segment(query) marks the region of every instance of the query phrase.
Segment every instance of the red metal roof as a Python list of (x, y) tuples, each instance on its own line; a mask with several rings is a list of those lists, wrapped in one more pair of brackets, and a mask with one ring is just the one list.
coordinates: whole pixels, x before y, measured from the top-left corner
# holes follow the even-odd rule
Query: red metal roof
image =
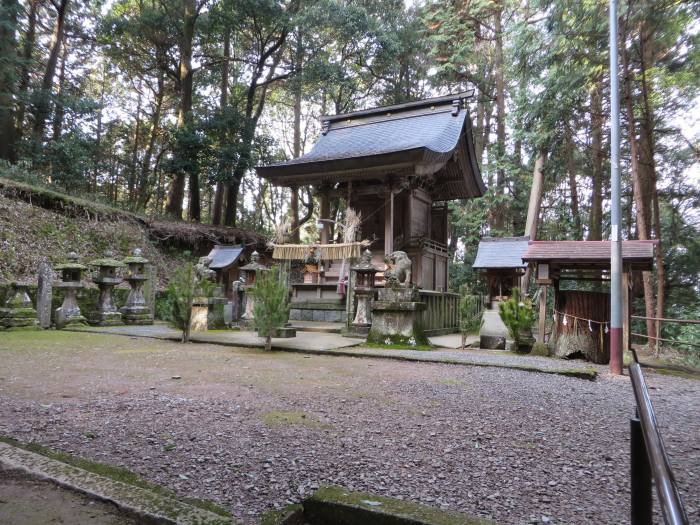
[[(530, 241), (527, 249), (522, 257), (523, 261), (540, 261), (593, 262), (609, 262), (611, 247), (610, 241)], [(653, 262), (654, 246), (658, 244), (658, 240), (629, 240), (622, 243), (622, 254), (623, 260), (631, 262)]]

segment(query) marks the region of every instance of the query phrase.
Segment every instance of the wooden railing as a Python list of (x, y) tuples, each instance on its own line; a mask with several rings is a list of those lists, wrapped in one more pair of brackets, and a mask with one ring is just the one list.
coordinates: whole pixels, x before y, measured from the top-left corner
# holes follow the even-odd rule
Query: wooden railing
[(459, 330), (459, 295), (455, 293), (421, 290), (420, 293), (420, 301), (426, 304), (426, 308), (421, 313), (421, 322), (426, 335), (432, 336), (456, 332)]

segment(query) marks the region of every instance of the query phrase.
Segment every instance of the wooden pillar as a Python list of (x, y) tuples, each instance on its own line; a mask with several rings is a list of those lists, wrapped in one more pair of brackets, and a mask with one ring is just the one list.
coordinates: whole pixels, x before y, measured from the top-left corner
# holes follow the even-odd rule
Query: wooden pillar
[(622, 343), (622, 351), (629, 351), (630, 347), (631, 310), (630, 305), (630, 273), (628, 267), (624, 267), (622, 275), (622, 322), (623, 326)]
[(547, 285), (540, 285), (539, 309), (538, 328), (538, 332), (537, 343), (545, 343), (545, 333), (546, 310), (547, 296)]
[[(327, 189), (322, 187), (320, 194), (320, 218), (326, 220), (330, 218), (330, 201)], [(329, 241), (330, 229), (330, 225), (326, 222), (322, 222), (322, 226), (321, 230), (320, 239), (321, 244), (327, 244)]]
[(299, 210), (298, 187), (295, 185), (290, 188), (291, 193), (290, 206), (291, 217), (292, 221), (291, 226), (291, 237), (290, 241), (293, 243), (300, 243), (299, 224)]
[(385, 214), (384, 243), (385, 255), (390, 255), (394, 250), (393, 226), (394, 224), (394, 193), (393, 188), (389, 187), (387, 190), (385, 200)]

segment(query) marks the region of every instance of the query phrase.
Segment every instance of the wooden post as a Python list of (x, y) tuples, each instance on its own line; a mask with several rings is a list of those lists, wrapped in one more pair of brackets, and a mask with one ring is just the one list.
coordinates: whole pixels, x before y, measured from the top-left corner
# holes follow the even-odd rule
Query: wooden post
[(292, 221), (291, 226), (291, 237), (290, 241), (293, 243), (300, 243), (299, 224), (299, 210), (298, 187), (295, 185), (290, 188), (291, 193), (290, 206), (291, 217)]
[[(325, 220), (329, 219), (330, 211), (330, 202), (328, 192), (326, 188), (322, 188), (320, 195), (320, 218)], [(330, 226), (327, 222), (323, 222), (321, 230), (320, 239), (321, 244), (327, 244), (329, 240), (329, 230)]]
[(547, 291), (547, 285), (541, 285), (540, 288), (539, 309), (538, 328), (538, 333), (537, 342), (541, 343), (545, 343), (545, 329), (546, 313)]
[(389, 255), (394, 251), (393, 246), (394, 246), (393, 242), (394, 208), (394, 193), (393, 188), (389, 187), (386, 194), (385, 201), (385, 222), (384, 235), (385, 237), (384, 241), (385, 255)]
[(629, 351), (630, 347), (630, 328), (631, 324), (630, 291), (630, 273), (628, 267), (624, 267), (622, 275), (622, 325), (623, 330), (622, 339), (622, 351)]

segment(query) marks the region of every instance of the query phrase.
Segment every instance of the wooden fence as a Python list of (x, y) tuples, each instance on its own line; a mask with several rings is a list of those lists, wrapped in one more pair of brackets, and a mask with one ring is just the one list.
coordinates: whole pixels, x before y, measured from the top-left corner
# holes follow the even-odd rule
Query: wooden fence
[(423, 329), (428, 336), (442, 335), (459, 331), (459, 302), (460, 296), (455, 293), (424, 290), (420, 290), (420, 301), (425, 303), (426, 307), (421, 313), (421, 321)]

